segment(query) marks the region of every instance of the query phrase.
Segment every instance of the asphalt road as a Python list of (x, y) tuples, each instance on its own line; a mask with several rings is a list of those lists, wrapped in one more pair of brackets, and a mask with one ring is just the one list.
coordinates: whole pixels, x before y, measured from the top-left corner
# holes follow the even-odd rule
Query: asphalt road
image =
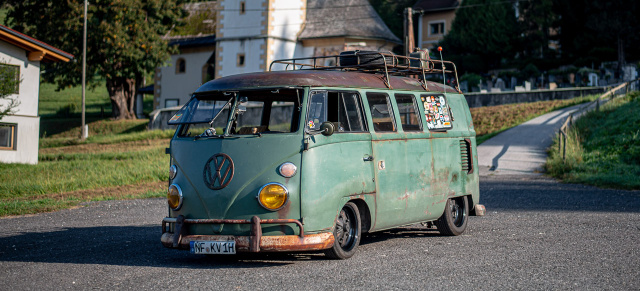
[(187, 252), (165, 249), (160, 244), (160, 221), (166, 212), (165, 200), (160, 199), (90, 203), (81, 208), (31, 216), (0, 219), (0, 290), (92, 289), (237, 289), (241, 290), (304, 289), (407, 289), (440, 290), (445, 288), (490, 290), (515, 289), (640, 290), (640, 192), (603, 190), (587, 186), (560, 184), (552, 180), (530, 175), (481, 177), (481, 199), (488, 209), (486, 217), (471, 217), (468, 228), (464, 235), (456, 237), (442, 237), (436, 230), (415, 227), (365, 235), (355, 257), (342, 261), (327, 260), (322, 254), (258, 254), (235, 257), (213, 257), (192, 255)]

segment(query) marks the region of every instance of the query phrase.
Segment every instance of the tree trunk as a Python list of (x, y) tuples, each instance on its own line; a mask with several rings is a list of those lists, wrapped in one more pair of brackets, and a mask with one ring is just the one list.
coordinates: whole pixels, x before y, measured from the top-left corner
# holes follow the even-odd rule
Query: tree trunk
[(122, 119), (136, 119), (133, 106), (135, 99), (135, 79), (127, 78), (107, 78), (106, 83), (107, 89), (109, 94), (113, 109), (112, 113), (114, 118), (119, 120)]

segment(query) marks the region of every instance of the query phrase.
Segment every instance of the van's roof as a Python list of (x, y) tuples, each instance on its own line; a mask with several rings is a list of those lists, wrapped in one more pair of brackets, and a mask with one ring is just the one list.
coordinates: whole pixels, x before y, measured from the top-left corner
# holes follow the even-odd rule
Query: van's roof
[[(286, 87), (333, 87), (356, 88), (390, 89), (385, 84), (384, 79), (384, 75), (367, 73), (324, 70), (297, 70), (293, 71), (281, 71), (261, 72), (241, 74), (224, 77), (210, 81), (206, 83), (196, 90), (196, 93), (200, 93), (214, 91), (231, 91), (247, 89)], [(436, 82), (426, 81), (427, 89), (426, 91), (417, 79), (395, 76), (389, 76), (392, 89), (397, 90), (407, 90), (429, 92), (444, 92), (443, 87), (447, 89), (447, 93), (459, 93), (453, 88)]]

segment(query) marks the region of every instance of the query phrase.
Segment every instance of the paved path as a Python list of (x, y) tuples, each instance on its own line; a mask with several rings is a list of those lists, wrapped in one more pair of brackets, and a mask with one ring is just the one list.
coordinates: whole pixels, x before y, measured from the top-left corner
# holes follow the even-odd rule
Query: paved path
[(574, 112), (587, 104), (581, 104), (548, 113), (533, 119), (520, 125), (505, 131), (494, 137), (486, 141), (477, 147), (478, 155), (478, 160), (481, 176), (494, 175), (541, 175), (547, 156), (546, 149), (552, 144), (553, 138), (570, 113)]

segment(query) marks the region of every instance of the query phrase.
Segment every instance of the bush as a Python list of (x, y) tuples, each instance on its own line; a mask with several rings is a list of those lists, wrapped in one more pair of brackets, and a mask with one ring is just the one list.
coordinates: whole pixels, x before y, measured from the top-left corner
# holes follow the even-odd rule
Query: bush
[(74, 103), (68, 103), (68, 104), (62, 107), (56, 111), (56, 115), (60, 117), (66, 117), (66, 118), (70, 117), (77, 112), (78, 108), (78, 106)]

